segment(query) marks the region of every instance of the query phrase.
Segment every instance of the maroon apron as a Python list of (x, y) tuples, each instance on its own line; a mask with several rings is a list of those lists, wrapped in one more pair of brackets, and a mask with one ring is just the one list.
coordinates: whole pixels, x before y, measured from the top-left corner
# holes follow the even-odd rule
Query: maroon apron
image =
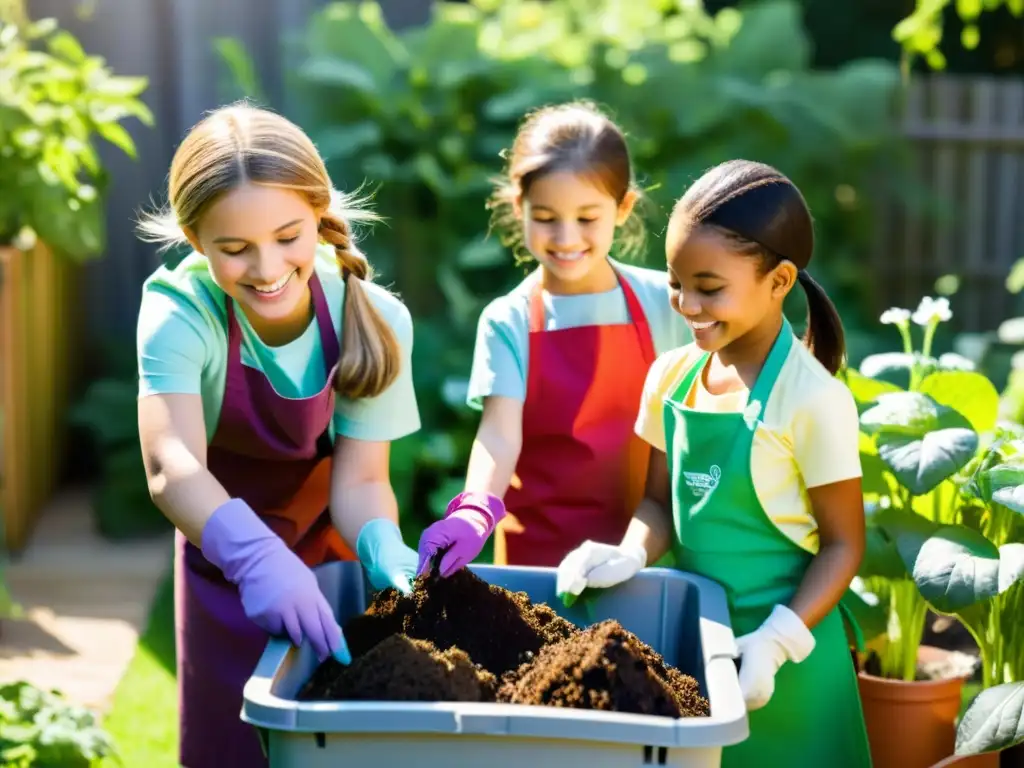
[[(354, 558), (331, 523), (328, 507), (333, 447), (327, 433), (336, 407), (333, 380), (341, 350), (320, 281), (314, 272), (309, 283), (327, 371), (326, 383), (319, 393), (309, 398), (289, 399), (278, 394), (263, 372), (243, 365), (241, 358), (242, 335), (231, 299), (227, 298), (228, 351), (225, 392), (220, 418), (207, 455), (207, 468), (232, 497), (243, 498), (305, 563), (312, 567), (327, 561)], [(257, 768), (268, 765), (255, 729), (240, 720), (243, 687), (268, 642), (268, 634), (245, 616), (237, 588), (178, 531), (175, 556), (175, 598), (180, 724), (180, 761), (184, 768)]]
[(619, 543), (643, 494), (650, 449), (634, 432), (646, 374), (655, 357), (650, 331), (642, 306), (626, 280), (617, 273), (631, 321), (621, 325), (597, 325), (546, 331), (542, 287), (539, 279), (530, 295), (528, 379), (523, 414), (522, 447), (513, 482), (505, 496), (507, 514), (495, 531), (495, 563), (503, 565), (555, 566), (586, 539), (615, 544)]

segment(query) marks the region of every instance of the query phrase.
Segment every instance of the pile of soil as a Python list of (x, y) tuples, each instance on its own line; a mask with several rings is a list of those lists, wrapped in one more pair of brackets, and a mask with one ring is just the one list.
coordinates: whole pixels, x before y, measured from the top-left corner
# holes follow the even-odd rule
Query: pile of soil
[(701, 696), (696, 680), (665, 664), (661, 656), (614, 620), (606, 620), (560, 642), (545, 647), (534, 662), (525, 666), (514, 679), (506, 680), (497, 694), (498, 701), (528, 705), (544, 705), (580, 709), (588, 709), (674, 717), (705, 717), (710, 715), (709, 702)]
[(493, 701), (497, 683), (495, 676), (474, 664), (467, 654), (455, 647), (441, 652), (429, 642), (413, 639), (401, 634), (395, 634), (383, 640), (349, 667), (330, 659), (320, 666), (301, 692), (299, 699), (315, 698), (337, 700), (462, 701), (470, 702)]
[(351, 620), (342, 628), (354, 659), (360, 656), (390, 635), (400, 633), (414, 639), (427, 640), (441, 650), (457, 647), (466, 652), (474, 662), (498, 676), (515, 669), (538, 653), (542, 646), (567, 638), (579, 631), (573, 624), (560, 617), (548, 605), (531, 603), (525, 592), (514, 593), (485, 582), (465, 568), (448, 577), (426, 576), (416, 580), (412, 596), (404, 596), (393, 589), (384, 590), (376, 596), (366, 613)]
[(390, 589), (379, 592), (365, 613), (352, 619), (342, 627), (354, 661), (348, 668), (330, 659), (321, 665), (299, 693), (299, 700), (494, 701), (681, 717), (707, 716), (710, 709), (695, 680), (666, 665), (656, 652), (612, 620), (581, 630), (557, 615), (547, 604), (533, 604), (524, 592), (515, 593), (487, 583), (465, 568), (445, 579), (432, 575), (418, 578), (409, 597)]

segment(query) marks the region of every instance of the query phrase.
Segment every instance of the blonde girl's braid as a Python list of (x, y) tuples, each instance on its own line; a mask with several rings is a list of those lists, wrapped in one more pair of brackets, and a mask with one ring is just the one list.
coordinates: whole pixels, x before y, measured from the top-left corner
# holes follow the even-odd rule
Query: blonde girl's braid
[(334, 247), (337, 262), (345, 284), (345, 292), (340, 361), (334, 387), (340, 396), (354, 399), (377, 396), (386, 390), (398, 376), (400, 366), (399, 345), (393, 330), (376, 309), (363, 284), (374, 276), (367, 259), (355, 245), (348, 223), (341, 216), (327, 211), (320, 220), (319, 233), (323, 240)]

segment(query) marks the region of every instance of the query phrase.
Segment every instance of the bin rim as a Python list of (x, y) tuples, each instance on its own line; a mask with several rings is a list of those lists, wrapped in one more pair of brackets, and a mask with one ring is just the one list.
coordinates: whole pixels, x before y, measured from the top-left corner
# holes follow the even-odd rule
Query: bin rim
[[(700, 630), (705, 659), (705, 685), (712, 712), (710, 717), (673, 719), (660, 716), (512, 704), (457, 702), (399, 702), (355, 701), (307, 702), (284, 698), (273, 693), (274, 680), (308, 648), (297, 649), (287, 639), (271, 638), (244, 689), (241, 719), (255, 727), (289, 733), (363, 734), (467, 734), (613, 742), (688, 748), (728, 746), (745, 740), (749, 734), (747, 712), (740, 693), (735, 662), (738, 651), (728, 618), (725, 590), (719, 584), (703, 577), (667, 568), (645, 568), (633, 579), (680, 580), (692, 583), (698, 589)], [(554, 570), (547, 567), (470, 565), (485, 581), (487, 573), (498, 569), (541, 572)], [(331, 563), (319, 568), (340, 567), (348, 563)]]

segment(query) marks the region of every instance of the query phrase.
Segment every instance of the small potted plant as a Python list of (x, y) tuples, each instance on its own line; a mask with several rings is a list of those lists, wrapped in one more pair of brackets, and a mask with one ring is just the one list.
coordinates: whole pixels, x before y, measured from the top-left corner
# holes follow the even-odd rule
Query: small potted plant
[[(1024, 458), (1014, 459), (1024, 447), (1014, 432), (996, 424), (1000, 397), (990, 381), (961, 356), (932, 356), (933, 339), (940, 324), (952, 317), (947, 300), (926, 298), (915, 312), (894, 308), (882, 315), (882, 323), (896, 326), (904, 341), (904, 351), (866, 358), (858, 370), (843, 373), (861, 409), (865, 504), (868, 511), (868, 546), (860, 574), (859, 590), (887, 613), (886, 631), (873, 640), (866, 670), (860, 674), (861, 695), (876, 763), (913, 765), (934, 763), (952, 754), (963, 685), (973, 670), (934, 648), (924, 650), (939, 661), (928, 675), (921, 644), (927, 610), (956, 615), (980, 644), (983, 682), (988, 686), (1018, 674), (1008, 662), (1008, 624), (1024, 588), (1024, 529), (1019, 525), (1024, 507)], [(923, 347), (914, 349), (910, 323), (923, 327)], [(1010, 468), (1021, 460), (1021, 472)]]

